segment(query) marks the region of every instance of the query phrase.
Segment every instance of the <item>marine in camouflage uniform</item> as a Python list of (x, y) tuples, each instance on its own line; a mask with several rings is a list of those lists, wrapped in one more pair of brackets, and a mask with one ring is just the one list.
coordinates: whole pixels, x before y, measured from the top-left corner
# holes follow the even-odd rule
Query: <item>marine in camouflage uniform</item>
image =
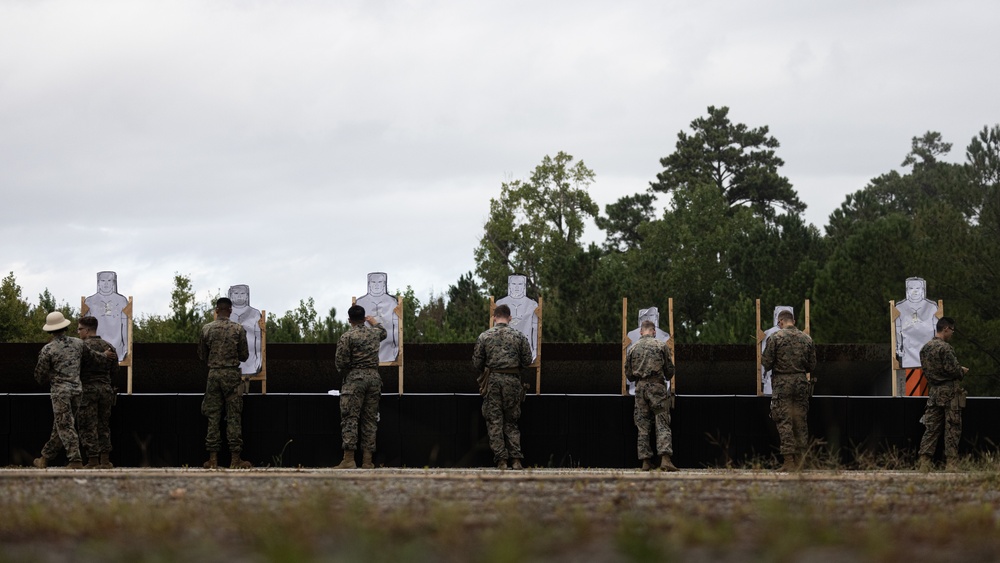
[(768, 337), (761, 359), (762, 367), (772, 372), (772, 394), (770, 416), (776, 425), (780, 440), (780, 452), (784, 458), (783, 470), (797, 470), (801, 465), (809, 441), (807, 419), (812, 384), (807, 380), (807, 374), (816, 368), (816, 350), (812, 339), (796, 327), (792, 315), (784, 310), (778, 317), (780, 329)]
[(652, 469), (651, 459), (654, 454), (650, 446), (650, 433), (655, 431), (656, 451), (661, 457), (661, 470), (677, 471), (671, 460), (672, 452), (672, 435), (670, 427), (670, 392), (665, 380), (674, 374), (674, 367), (669, 346), (655, 339), (655, 324), (650, 321), (644, 321), (640, 329), (640, 339), (627, 353), (625, 367), (625, 374), (627, 379), (636, 383), (634, 418), (638, 431), (638, 458), (643, 461), (642, 469), (647, 471)]
[(60, 312), (53, 312), (47, 316), (44, 330), (53, 334), (52, 340), (43, 347), (40, 353), (34, 374), (36, 381), (40, 384), (49, 386), (54, 419), (50, 438), (42, 448), (41, 457), (34, 460), (34, 466), (44, 468), (65, 448), (70, 468), (82, 468), (82, 459), (75, 419), (79, 408), (82, 386), (80, 379), (81, 360), (85, 356), (98, 362), (103, 357), (86, 346), (82, 340), (66, 335), (66, 328), (70, 323)]
[(373, 468), (372, 455), (376, 447), (377, 421), (382, 382), (378, 370), (381, 341), (387, 338), (387, 331), (374, 317), (366, 316), (363, 306), (353, 305), (348, 312), (351, 328), (340, 337), (336, 348), (335, 363), (337, 370), (344, 375), (340, 393), (340, 405), (343, 460), (336, 468), (351, 469), (356, 467), (354, 456), (359, 444), (363, 452), (362, 468)]
[[(112, 387), (112, 378), (117, 368), (117, 359), (102, 357), (102, 361), (96, 361), (88, 355), (83, 358), (80, 376), (83, 390), (78, 414), (76, 418), (81, 445), (89, 459), (87, 467), (107, 469), (113, 468), (109, 456), (112, 449), (110, 431), (110, 423), (111, 409), (115, 400), (115, 393)], [(109, 343), (97, 335), (98, 320), (93, 317), (82, 317), (78, 323), (78, 330), (86, 346), (102, 355), (109, 350), (117, 357), (117, 350)]]
[(521, 332), (509, 326), (511, 309), (505, 305), (498, 305), (494, 311), (495, 326), (480, 334), (474, 347), (473, 364), (478, 371), (483, 372), (487, 367), (491, 371), (483, 399), (482, 412), (486, 422), (490, 446), (494, 454), (494, 461), (499, 469), (507, 469), (508, 458), (512, 460), (514, 469), (520, 469), (523, 458), (518, 424), (524, 392), (520, 379), (520, 370), (531, 363), (532, 355), (529, 341)]
[(206, 449), (211, 457), (205, 464), (206, 468), (214, 468), (217, 463), (217, 454), (221, 449), (220, 422), (225, 409), (227, 441), (233, 458), (231, 467), (244, 468), (249, 466), (239, 458), (243, 448), (241, 421), (243, 407), (241, 362), (246, 361), (250, 355), (244, 326), (228, 319), (233, 306), (228, 298), (218, 298), (216, 306), (216, 319), (202, 327), (198, 348), (199, 358), (208, 364), (207, 386), (201, 409), (203, 414), (208, 418), (208, 428), (206, 438)]
[(962, 412), (966, 394), (960, 383), (967, 370), (959, 364), (953, 347), (947, 342), (954, 332), (954, 320), (948, 317), (944, 317), (938, 320), (936, 336), (921, 348), (920, 353), (921, 366), (929, 385), (928, 398), (924, 414), (920, 421), (926, 426), (919, 448), (921, 470), (930, 470), (931, 462), (943, 429), (944, 437), (944, 452), (949, 467), (954, 468), (958, 458), (958, 448), (962, 431)]

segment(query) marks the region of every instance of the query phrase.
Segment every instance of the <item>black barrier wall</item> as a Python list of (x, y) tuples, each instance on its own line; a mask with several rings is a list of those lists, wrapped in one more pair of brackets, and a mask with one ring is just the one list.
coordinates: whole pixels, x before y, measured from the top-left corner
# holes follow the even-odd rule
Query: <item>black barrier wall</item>
[[(638, 468), (632, 398), (613, 395), (557, 395), (527, 396), (520, 424), (526, 462), (533, 466)], [(393, 467), (492, 467), (479, 395), (463, 394), (388, 395), (381, 397), (376, 464)], [(675, 464), (682, 468), (744, 466), (755, 459), (768, 463), (777, 454), (778, 438), (769, 414), (769, 398), (737, 395), (680, 396), (672, 416)], [(326, 394), (271, 394), (246, 396), (244, 414), (244, 457), (259, 466), (324, 467), (335, 465), (341, 458), (339, 399)], [(201, 394), (120, 395), (112, 416), (113, 462), (118, 466), (199, 467), (205, 459), (204, 442), (206, 418), (200, 414)], [(919, 398), (816, 396), (810, 402), (809, 422), (811, 435), (825, 442), (827, 448), (849, 465), (861, 454), (872, 455), (893, 449), (914, 457), (924, 427), (918, 422), (927, 400)], [(48, 437), (52, 423), (51, 404), (47, 394), (0, 395), (0, 465), (30, 465)], [(965, 413), (961, 453), (993, 450), (1000, 441), (1000, 398), (969, 398)], [(220, 462), (229, 461), (225, 451)]]
[[(543, 352), (541, 388), (542, 394), (619, 394), (621, 390), (621, 347), (617, 344), (573, 344), (545, 343)], [(690, 395), (756, 395), (755, 361), (756, 354), (754, 345), (707, 345), (677, 344), (676, 351), (678, 393)], [(816, 393), (822, 395), (877, 396), (890, 394), (890, 349), (887, 345), (819, 345)], [(473, 344), (406, 344), (405, 351), (405, 393), (475, 393), (477, 389), (472, 359)], [(268, 393), (322, 393), (340, 387), (341, 379), (334, 366), (336, 345), (331, 344), (272, 344), (267, 347)], [(134, 344), (133, 393), (199, 393), (204, 391), (207, 368), (198, 360), (195, 344)], [(0, 344), (2, 363), (0, 393), (31, 393), (46, 392), (33, 381), (33, 370), (42, 344)], [(384, 393), (398, 393), (397, 368), (380, 368)], [(122, 390), (126, 389), (123, 368), (114, 383)], [(534, 383), (533, 373), (524, 377)], [(259, 392), (260, 384), (254, 384), (253, 391)]]

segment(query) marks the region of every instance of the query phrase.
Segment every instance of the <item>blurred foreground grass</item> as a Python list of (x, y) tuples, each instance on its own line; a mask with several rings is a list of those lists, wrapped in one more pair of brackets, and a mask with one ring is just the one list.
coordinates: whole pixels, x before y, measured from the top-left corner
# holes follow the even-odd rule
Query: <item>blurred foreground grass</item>
[(10, 561), (470, 561), (497, 562), (556, 561), (789, 561), (812, 560), (923, 561), (994, 560), (1000, 557), (1000, 474), (990, 470), (950, 473), (810, 471), (788, 476), (764, 471), (706, 471), (669, 474), (582, 470), (551, 472), (377, 470), (373, 472), (218, 472), (100, 473), (0, 472), (0, 559)]

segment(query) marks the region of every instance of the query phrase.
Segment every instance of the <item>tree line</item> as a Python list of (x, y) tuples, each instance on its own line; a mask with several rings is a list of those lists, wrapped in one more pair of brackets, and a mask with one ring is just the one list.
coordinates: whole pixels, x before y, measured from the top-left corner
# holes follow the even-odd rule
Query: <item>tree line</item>
[[(905, 277), (926, 278), (928, 298), (945, 300), (945, 312), (959, 321), (959, 336), (954, 340), (961, 360), (973, 370), (967, 385), (974, 394), (1000, 395), (1000, 125), (986, 126), (967, 143), (964, 163), (943, 162), (953, 146), (933, 131), (912, 138), (908, 153), (901, 142), (901, 170), (888, 170), (851, 195), (831, 214), (823, 232), (803, 220), (804, 205), (790, 181), (781, 174), (780, 144), (766, 126), (753, 127), (731, 121), (728, 107), (711, 107), (678, 134), (673, 151), (659, 160), (663, 170), (644, 189), (599, 209), (588, 191), (598, 176), (581, 161), (563, 152), (545, 158), (524, 178), (501, 183), (474, 254), (475, 271), (464, 274), (444, 293), (420, 301), (409, 286), (403, 291), (406, 342), (470, 342), (487, 326), (488, 295), (505, 296), (508, 274), (521, 273), (529, 278), (528, 296), (544, 296), (544, 340), (552, 342), (618, 342), (621, 337), (621, 298), (629, 297), (629, 319), (636, 318), (638, 307), (655, 305), (665, 312), (668, 296), (674, 299), (675, 337), (680, 343), (755, 343), (754, 302), (758, 298), (767, 312), (780, 303), (800, 307), (810, 298), (812, 334), (818, 343), (889, 343), (889, 301), (903, 299)], [(175, 274), (171, 315), (136, 315), (136, 342), (194, 342), (201, 324), (211, 319), (210, 301), (198, 302), (188, 276)], [(44, 291), (35, 307), (27, 303), (11, 272), (0, 285), (0, 342), (41, 341), (45, 313), (58, 308), (72, 316), (75, 310)], [(335, 342), (348, 326), (333, 307), (323, 315), (310, 296), (282, 315), (267, 314), (268, 342)], [(592, 220), (605, 236), (602, 244), (583, 243), (584, 227)]]

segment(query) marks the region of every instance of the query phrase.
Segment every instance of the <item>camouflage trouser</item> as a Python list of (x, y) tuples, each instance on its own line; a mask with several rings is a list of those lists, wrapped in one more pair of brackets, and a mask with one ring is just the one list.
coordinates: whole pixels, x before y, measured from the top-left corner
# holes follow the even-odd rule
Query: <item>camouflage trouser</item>
[(220, 424), (224, 409), (227, 423), (227, 438), (230, 452), (235, 453), (241, 452), (243, 444), (241, 422), (243, 403), (240, 367), (209, 369), (206, 390), (201, 409), (202, 413), (208, 418), (208, 429), (206, 437), (206, 450), (210, 452), (219, 452), (221, 447)]
[(494, 454), (494, 462), (504, 459), (523, 459), (520, 443), (520, 433), (517, 422), (520, 416), (522, 395), (522, 386), (518, 375), (492, 372), (486, 394), (483, 399), (482, 412), (486, 422), (490, 446)]
[(655, 428), (656, 446), (656, 454), (672, 456), (672, 435), (670, 427), (669, 395), (666, 385), (662, 378), (658, 377), (639, 381), (636, 386), (634, 420), (638, 430), (638, 458), (642, 460), (651, 458), (654, 454), (650, 447), (650, 434)]
[(377, 369), (352, 369), (345, 378), (341, 387), (340, 400), (342, 447), (345, 451), (356, 450), (359, 444), (364, 451), (375, 452), (378, 410), (381, 393), (382, 382)]
[(69, 462), (82, 461), (78, 436), (75, 425), (75, 417), (79, 407), (80, 399), (80, 392), (67, 390), (60, 386), (52, 386), (51, 391), (51, 400), (54, 418), (52, 431), (49, 439), (43, 447), (41, 453), (46, 460), (53, 460), (64, 448)]
[(92, 457), (111, 452), (110, 423), (111, 410), (115, 397), (114, 391), (109, 383), (97, 383), (95, 384), (84, 384), (79, 410), (76, 418), (81, 446), (88, 456)]
[(770, 416), (776, 425), (780, 440), (780, 453), (784, 455), (804, 453), (808, 445), (808, 435), (807, 416), (809, 407), (810, 385), (804, 373), (796, 374), (773, 374), (772, 379), (772, 396), (770, 410)]
[(919, 450), (919, 455), (933, 456), (935, 452), (939, 438), (944, 430), (944, 448), (945, 458), (954, 459), (958, 457), (958, 449), (962, 431), (962, 409), (958, 402), (959, 395), (963, 393), (959, 386), (952, 384), (929, 386), (928, 399), (924, 414), (921, 420), (926, 428), (921, 440)]

